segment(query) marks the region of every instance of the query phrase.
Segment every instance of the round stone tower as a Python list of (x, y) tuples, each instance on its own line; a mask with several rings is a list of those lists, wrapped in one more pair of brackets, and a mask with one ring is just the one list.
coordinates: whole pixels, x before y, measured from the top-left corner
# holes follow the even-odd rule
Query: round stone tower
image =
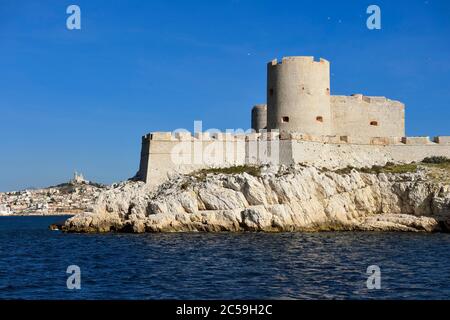
[(315, 62), (314, 57), (284, 57), (281, 62), (274, 60), (268, 64), (267, 95), (267, 130), (277, 129), (281, 131), (299, 132), (314, 135), (330, 135), (332, 131), (330, 100), (330, 65), (328, 61), (323, 59)]
[(251, 118), (251, 128), (257, 132), (262, 129), (266, 129), (267, 127), (267, 105), (263, 104), (257, 104), (259, 105), (255, 105), (252, 109)]

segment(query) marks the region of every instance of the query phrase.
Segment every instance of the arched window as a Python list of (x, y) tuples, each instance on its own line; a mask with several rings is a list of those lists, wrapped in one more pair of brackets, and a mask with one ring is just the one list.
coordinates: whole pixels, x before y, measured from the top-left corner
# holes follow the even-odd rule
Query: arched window
[(273, 96), (274, 94), (274, 89), (272, 88), (270, 88), (269, 91), (270, 96)]
[(370, 124), (372, 126), (378, 126), (378, 122), (376, 121), (371, 121)]
[(323, 122), (324, 121), (322, 116), (317, 116), (316, 119), (316, 121), (321, 122)]

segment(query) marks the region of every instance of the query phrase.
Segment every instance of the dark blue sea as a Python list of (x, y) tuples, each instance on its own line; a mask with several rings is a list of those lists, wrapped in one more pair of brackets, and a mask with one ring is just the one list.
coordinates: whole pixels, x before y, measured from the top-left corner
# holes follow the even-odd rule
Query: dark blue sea
[[(62, 221), (64, 217), (0, 217), (0, 299), (450, 299), (450, 234), (370, 233), (294, 233), (272, 234), (257, 233), (235, 234), (228, 233), (216, 234), (106, 234), (102, 235), (68, 234), (47, 229), (51, 223)], [(381, 289), (368, 290), (366, 282), (368, 277), (367, 268), (372, 265), (380, 266)], [(79, 265), (81, 289), (69, 290), (65, 282), (69, 276), (66, 272), (69, 265)]]

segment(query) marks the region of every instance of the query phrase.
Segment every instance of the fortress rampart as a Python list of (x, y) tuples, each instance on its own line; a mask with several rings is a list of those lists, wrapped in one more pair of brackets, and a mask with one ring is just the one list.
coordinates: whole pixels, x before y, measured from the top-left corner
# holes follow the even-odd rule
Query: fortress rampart
[(193, 135), (188, 132), (177, 133), (165, 132), (156, 132), (142, 137), (142, 147), (140, 167), (137, 177), (141, 180), (154, 185), (158, 185), (177, 173), (189, 173), (203, 168), (270, 164), (287, 165), (301, 163), (334, 169), (350, 166), (359, 167), (366, 167), (376, 165), (383, 165), (389, 162), (407, 163), (420, 161), (429, 156), (445, 156), (450, 158), (450, 137), (437, 137), (432, 140), (427, 137), (418, 137), (372, 138), (366, 141), (360, 140), (356, 142), (347, 136), (315, 136), (298, 133), (276, 132), (267, 132), (236, 135), (224, 133), (197, 133)]
[(405, 136), (405, 106), (401, 102), (388, 99), (384, 97), (371, 97), (360, 94), (349, 96), (331, 96), (331, 110), (333, 126), (332, 130), (333, 134), (340, 135), (370, 137), (401, 137)]

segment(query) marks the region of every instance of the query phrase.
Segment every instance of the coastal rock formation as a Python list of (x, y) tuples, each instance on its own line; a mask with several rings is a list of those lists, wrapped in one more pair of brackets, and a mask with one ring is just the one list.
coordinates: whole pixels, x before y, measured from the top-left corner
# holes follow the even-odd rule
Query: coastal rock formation
[(289, 167), (263, 167), (260, 174), (252, 175), (245, 172), (234, 174), (212, 173), (204, 175), (181, 175), (163, 184), (155, 191), (151, 191), (147, 185), (141, 182), (124, 182), (100, 195), (92, 212), (78, 215), (67, 220), (63, 229), (70, 232), (178, 232), (203, 231), (208, 232), (231, 231), (260, 231), (271, 232), (348, 230), (375, 231), (447, 231), (450, 224), (450, 186), (430, 180), (426, 169), (422, 168), (412, 173), (380, 173), (362, 172), (358, 170), (332, 171), (309, 166), (296, 165)]

